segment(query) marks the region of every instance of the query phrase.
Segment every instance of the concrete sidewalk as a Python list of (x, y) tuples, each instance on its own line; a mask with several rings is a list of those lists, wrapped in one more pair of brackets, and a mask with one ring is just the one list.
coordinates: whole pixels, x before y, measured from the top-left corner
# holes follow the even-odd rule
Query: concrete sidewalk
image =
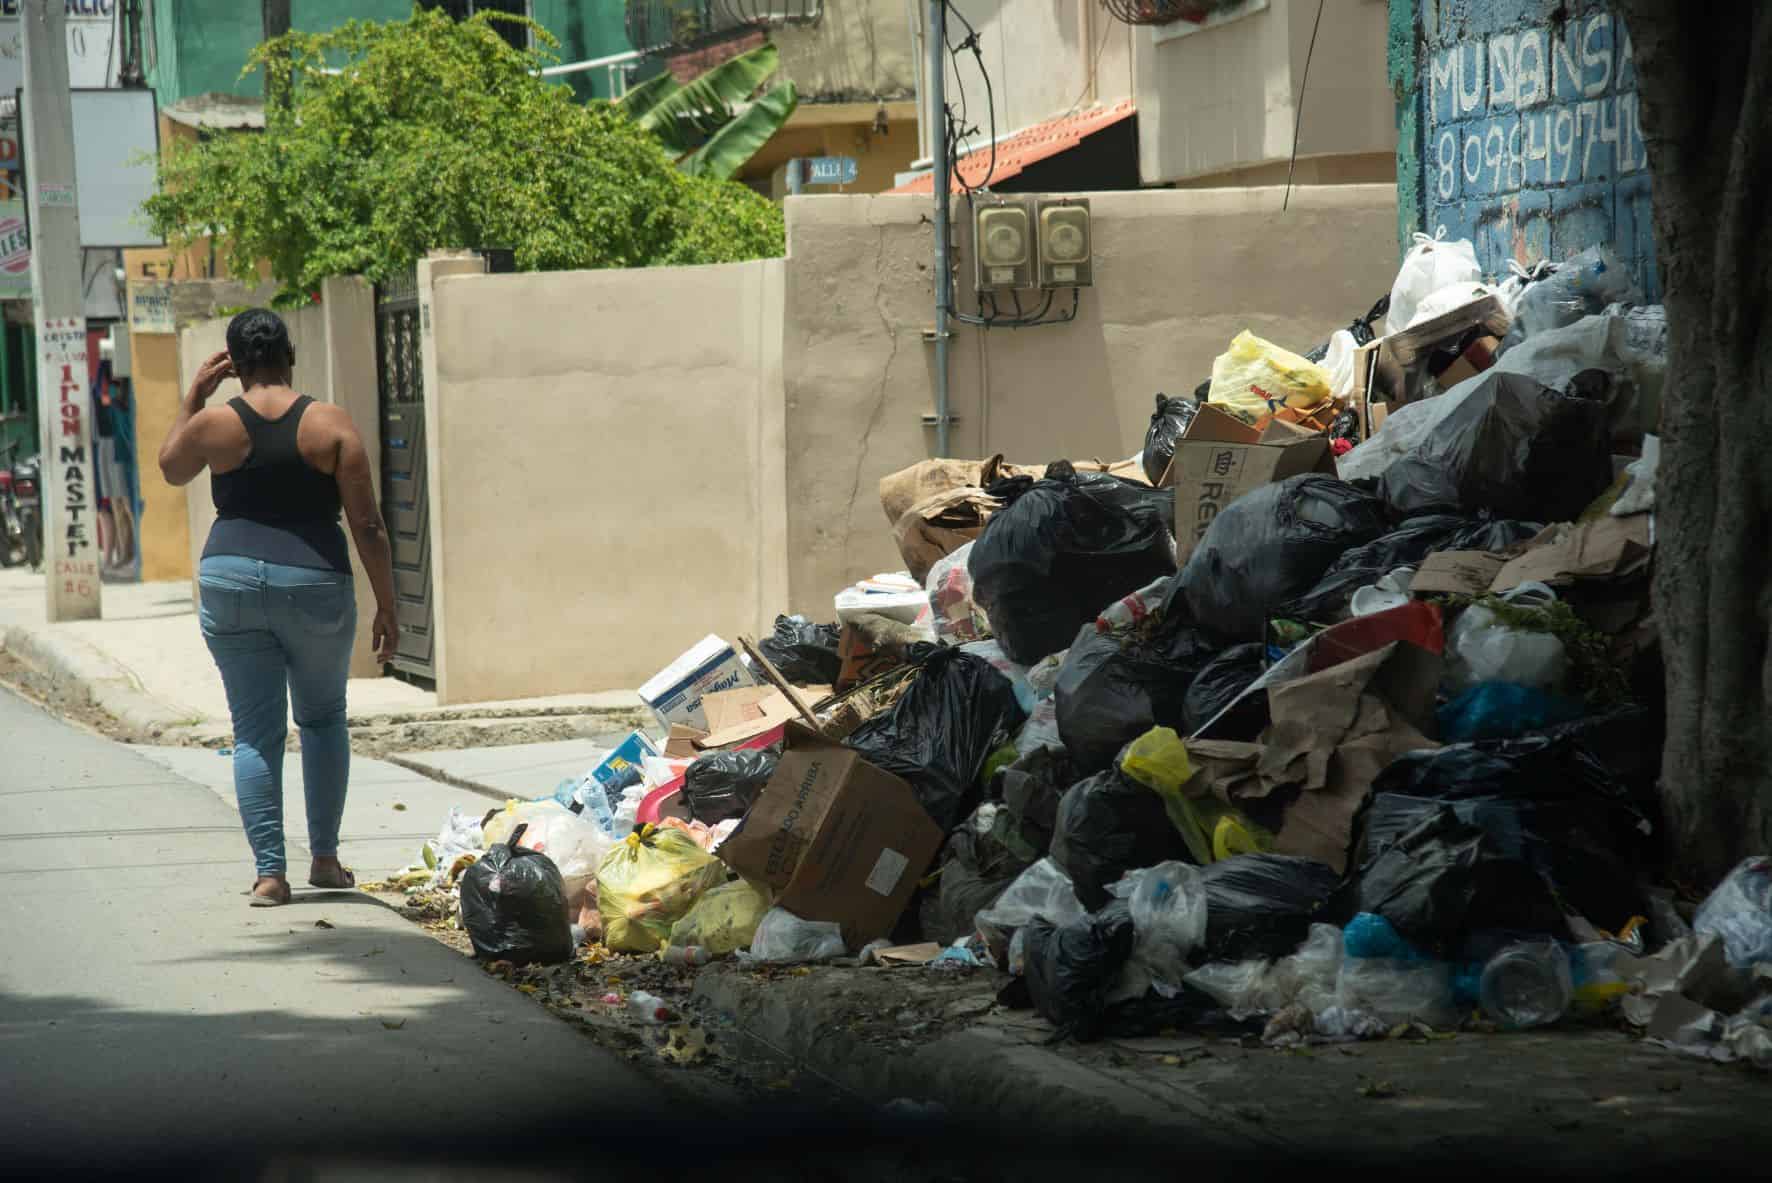
[[(206, 1155), (427, 1145), (445, 1155), (456, 1138), (470, 1150), (548, 1120), (561, 1130), (583, 1128), (593, 1104), (598, 1131), (625, 1112), (671, 1112), (692, 1123), (710, 1116), (585, 1039), (367, 895), (300, 890), (294, 906), (250, 910), (245, 895), (253, 871), (236, 813), (213, 794), (125, 747), (62, 723), (0, 690), (0, 730), (8, 748), (0, 767), (0, 934), (11, 954), (0, 962), (0, 1043), (6, 1050), (0, 1087), (11, 1169), (30, 1161), (151, 1167), (169, 1152), (201, 1147)], [(302, 868), (306, 852), (290, 849), (291, 868)]]
[[(230, 732), (228, 708), (220, 679), (200, 634), (188, 581), (104, 585), (102, 620), (48, 624), (46, 617), (44, 576), (22, 569), (0, 570), (0, 647), (46, 675), (59, 697), (90, 703), (115, 719), (127, 737), (176, 744), (224, 744)], [(447, 724), (465, 721), (503, 722), (503, 727), (456, 728), (439, 742), (447, 746), (477, 744), (501, 734), (523, 735), (515, 720), (556, 718), (562, 725), (542, 730), (552, 739), (577, 731), (598, 735), (620, 734), (638, 722), (642, 706), (632, 691), (567, 695), (446, 707), (439, 705), (436, 693), (394, 678), (352, 679), (347, 693), (353, 728), (404, 728), (414, 736), (406, 747), (429, 746), (426, 725), (441, 731)], [(584, 723), (576, 729), (565, 724), (572, 719)]]

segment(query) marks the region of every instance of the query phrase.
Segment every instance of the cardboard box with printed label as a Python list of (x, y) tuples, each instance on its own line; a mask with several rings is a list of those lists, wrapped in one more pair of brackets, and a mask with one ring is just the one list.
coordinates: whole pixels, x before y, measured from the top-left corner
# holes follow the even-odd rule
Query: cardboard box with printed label
[(709, 635), (661, 671), (639, 689), (639, 696), (651, 709), (666, 730), (675, 725), (684, 725), (704, 732), (710, 729), (702, 704), (704, 697), (715, 692), (755, 686), (756, 679), (731, 646), (717, 636)]
[(796, 722), (787, 725), (785, 753), (739, 829), (718, 850), (719, 857), (741, 876), (769, 885), (777, 904), (805, 920), (840, 922), (851, 950), (888, 934), (902, 914), (918, 881), (939, 850), (944, 834), (919, 804), (909, 783), (866, 762), (858, 753)]
[(1209, 403), (1202, 405), (1177, 447), (1170, 471), (1176, 493), (1175, 520), (1179, 561), (1185, 561), (1220, 511), (1241, 495), (1262, 485), (1307, 472), (1335, 473), (1335, 466), (1328, 439), (1278, 421), (1259, 431)]

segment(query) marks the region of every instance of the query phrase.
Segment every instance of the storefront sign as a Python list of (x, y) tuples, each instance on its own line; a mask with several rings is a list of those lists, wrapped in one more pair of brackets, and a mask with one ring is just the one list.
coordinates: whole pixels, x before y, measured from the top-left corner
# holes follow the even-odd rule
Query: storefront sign
[(40, 384), (44, 405), (44, 463), (52, 477), (46, 484), (45, 551), (50, 563), (51, 593), (56, 609), (51, 619), (76, 619), (98, 617), (100, 601), (100, 577), (96, 535), (91, 424), (87, 408), (90, 403), (85, 319), (73, 317), (46, 320), (39, 338)]
[[(65, 0), (70, 87), (76, 89), (95, 89), (115, 86), (121, 60), (116, 52), (117, 0)], [(11, 96), (22, 86), (23, 60), (20, 13), (25, 0), (0, 0), (0, 96)]]
[(129, 325), (132, 332), (139, 334), (170, 334), (176, 331), (173, 309), (173, 290), (171, 284), (143, 282), (132, 284), (129, 289)]

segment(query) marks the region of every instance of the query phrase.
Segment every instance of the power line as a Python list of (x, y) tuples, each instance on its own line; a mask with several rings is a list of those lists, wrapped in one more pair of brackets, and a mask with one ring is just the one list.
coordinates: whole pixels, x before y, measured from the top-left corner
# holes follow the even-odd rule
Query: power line
[(1305, 91), (1308, 84), (1308, 73), (1324, 8), (1324, 0), (1320, 0), (1313, 27), (1302, 75), (1296, 106), (1295, 127), (1288, 173), (1288, 178), (1282, 206), (1283, 212), (1288, 208), (1290, 191), (1292, 186), (1297, 157), (1304, 102)]

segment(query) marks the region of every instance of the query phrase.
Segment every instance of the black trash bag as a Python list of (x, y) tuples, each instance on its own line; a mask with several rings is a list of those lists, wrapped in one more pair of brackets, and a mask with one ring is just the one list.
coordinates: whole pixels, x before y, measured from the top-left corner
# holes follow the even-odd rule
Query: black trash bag
[(1428, 555), (1442, 551), (1473, 550), (1500, 551), (1536, 536), (1544, 528), (1540, 522), (1477, 519), (1455, 514), (1431, 514), (1409, 519), (1398, 528), (1366, 544), (1345, 552), (1310, 590), (1280, 606), (1277, 613), (1283, 618), (1333, 623), (1345, 617), (1352, 594), (1399, 567), (1419, 565)]
[(1041, 746), (1021, 757), (996, 775), (993, 795), (1002, 800), (993, 827), (993, 838), (1010, 854), (1030, 864), (1049, 853), (1060, 801), (1064, 793), (1078, 779), (1067, 751)]
[(710, 825), (745, 815), (774, 772), (780, 753), (772, 748), (708, 752), (688, 766), (681, 794), (691, 819)]
[(1155, 398), (1155, 408), (1145, 437), (1142, 458), (1143, 469), (1152, 486), (1158, 486), (1169, 469), (1175, 453), (1178, 441), (1182, 438), (1198, 410), (1198, 403), (1187, 398), (1173, 398), (1160, 392)]
[[(1542, 805), (1554, 801), (1566, 802), (1594, 837), (1630, 865), (1642, 865), (1654, 859), (1660, 827), (1650, 779), (1645, 797), (1642, 783), (1622, 782), (1586, 743), (1590, 736), (1616, 734), (1616, 723), (1605, 732), (1594, 732), (1584, 721), (1510, 739), (1473, 741), (1407, 753), (1391, 763), (1373, 780), (1373, 791), (1444, 801), (1491, 797), (1529, 798)], [(1632, 716), (1628, 712), (1615, 718), (1626, 723)]]
[(1573, 521), (1613, 482), (1608, 403), (1611, 376), (1600, 370), (1586, 370), (1572, 379), (1566, 392), (1554, 390), (1525, 375), (1491, 370), (1413, 451), (1395, 462), (1378, 478), (1379, 494), (1399, 515), (1410, 516), (1434, 511), (1472, 513), (1485, 511), (1504, 518)]
[(1148, 632), (1102, 633), (1087, 624), (1071, 644), (1055, 685), (1057, 726), (1078, 774), (1083, 776), (1110, 767), (1126, 743), (1156, 726), (1184, 727), (1187, 688), (1223, 647), (1216, 637), (1188, 624), (1180, 606)]
[(976, 814), (950, 836), (940, 856), (936, 907), (923, 915), (922, 939), (946, 945), (976, 932), (975, 917), (979, 911), (990, 906), (1034, 860), (1020, 860), (988, 834), (980, 835), (975, 829)]
[(1107, 888), (1132, 870), (1147, 868), (1169, 860), (1194, 861), (1186, 842), (1170, 821), (1161, 798), (1155, 792), (1113, 768), (1077, 782), (1061, 798), (1049, 856), (1071, 879), (1079, 901), (1091, 911), (1101, 908), (1112, 898)]
[(1117, 901), (1098, 912), (1057, 925), (1038, 915), (1024, 929), (1024, 976), (1034, 1009), (1058, 1029), (1058, 1037), (1089, 1041), (1102, 1035), (1108, 1008), (1106, 999), (1131, 956), (1136, 938), (1133, 922), (1127, 903)]
[[(1347, 328), (1357, 345), (1367, 345), (1377, 338), (1373, 326), (1387, 315), (1390, 304), (1390, 293), (1385, 293), (1375, 304), (1364, 317), (1354, 320)], [(1304, 354), (1307, 360), (1320, 363), (1326, 358), (1330, 345), (1330, 341), (1326, 341)]]
[(1524, 863), (1555, 887), (1563, 900), (1600, 929), (1617, 932), (1635, 915), (1649, 915), (1641, 881), (1587, 826), (1578, 805), (1568, 801), (1540, 801), (1519, 797), (1469, 797), (1446, 801), (1382, 792), (1371, 798), (1364, 812), (1362, 864), (1367, 862), (1443, 809), (1450, 809), (1459, 822), (1483, 830), (1499, 856)]
[(1407, 942), (1434, 956), (1448, 959), (1458, 954), (1473, 934), (1489, 930), (1539, 934), (1548, 939), (1571, 940), (1567, 922), (1546, 881), (1525, 862), (1506, 857), (1498, 843), (1481, 825), (1460, 821), (1451, 806), (1442, 806), (1377, 854), (1359, 872), (1356, 891), (1357, 910), (1382, 915)]
[(1114, 601), (1174, 571), (1173, 489), (1157, 490), (1102, 475), (1094, 478), (1074, 476), (1042, 480), (990, 520), (972, 549), (969, 568), (974, 581), (974, 601), (987, 611), (995, 637), (1014, 661), (1027, 666), (1067, 647), (1078, 629)]
[(461, 919), (478, 958), (525, 964), (553, 964), (570, 960), (574, 948), (564, 880), (556, 864), (547, 855), (518, 846), (527, 824), (517, 826), (505, 843), (496, 844), (463, 874), (460, 886)]
[(1214, 518), (1175, 583), (1197, 625), (1223, 636), (1245, 640), (1260, 637), (1269, 614), (1316, 584), (1330, 566), (1347, 551), (1379, 537), (1390, 527), (1381, 501), (1336, 478), (1318, 474), (1305, 474), (1256, 488), (1230, 503)]
[(1207, 905), (1206, 961), (1234, 961), (1289, 956), (1309, 935), (1309, 925), (1334, 895), (1340, 878), (1330, 867), (1309, 858), (1273, 854), (1237, 854), (1201, 869)]
[(833, 686), (839, 677), (842, 663), (838, 655), (840, 629), (834, 624), (816, 624), (801, 616), (777, 616), (773, 635), (759, 643), (758, 649), (776, 668), (787, 681), (799, 686)]
[(976, 807), (980, 794), (979, 778), (987, 758), (1017, 730), (1025, 718), (1009, 679), (983, 660), (952, 647), (934, 650), (893, 708), (864, 722), (844, 743), (871, 763), (908, 780), (925, 810), (945, 833)]
[(1228, 706), (1254, 682), (1264, 670), (1266, 658), (1266, 646), (1259, 642), (1252, 642), (1226, 649), (1204, 667), (1189, 686), (1184, 701), (1184, 735), (1192, 736)]

